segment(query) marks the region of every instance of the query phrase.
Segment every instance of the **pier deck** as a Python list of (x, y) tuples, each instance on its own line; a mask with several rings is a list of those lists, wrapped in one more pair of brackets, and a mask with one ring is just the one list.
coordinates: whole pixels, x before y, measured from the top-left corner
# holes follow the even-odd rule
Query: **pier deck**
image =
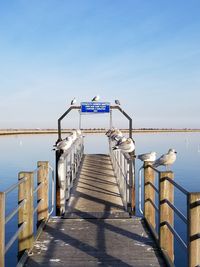
[(39, 239), (34, 243), (33, 254), (29, 257), (25, 266), (33, 267), (38, 266), (68, 266), (72, 267), (79, 266), (132, 266), (136, 267), (155, 266), (165, 266), (164, 262), (142, 219), (135, 217), (130, 218), (128, 213), (124, 210), (123, 205), (112, 167), (110, 159), (108, 155), (85, 155), (84, 157), (79, 176), (75, 183), (68, 205), (66, 213), (63, 217), (52, 217), (47, 224)]

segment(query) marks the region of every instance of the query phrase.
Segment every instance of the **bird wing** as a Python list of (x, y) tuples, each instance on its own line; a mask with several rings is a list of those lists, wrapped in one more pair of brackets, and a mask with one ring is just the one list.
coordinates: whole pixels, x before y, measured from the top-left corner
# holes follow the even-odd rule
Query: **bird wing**
[(168, 156), (170, 155), (166, 154), (163, 154), (162, 156), (155, 161), (154, 166), (156, 167), (160, 165), (165, 165), (166, 164), (168, 160)]

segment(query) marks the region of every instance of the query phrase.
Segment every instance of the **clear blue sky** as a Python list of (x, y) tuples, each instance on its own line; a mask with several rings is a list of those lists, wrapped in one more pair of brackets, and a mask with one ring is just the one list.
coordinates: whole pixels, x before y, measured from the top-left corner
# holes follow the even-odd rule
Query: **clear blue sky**
[[(117, 98), (121, 101), (123, 107), (134, 118), (134, 127), (200, 127), (200, 14), (200, 0), (192, 0), (89, 0), (10, 0), (6, 1), (0, 0), (0, 90), (1, 94), (0, 109), (0, 128), (25, 127), (56, 127), (56, 120), (65, 110), (74, 96), (79, 101), (89, 101), (94, 95), (99, 94), (102, 101), (112, 101)], [(72, 126), (71, 120), (67, 126)], [(103, 121), (103, 116), (98, 119)]]

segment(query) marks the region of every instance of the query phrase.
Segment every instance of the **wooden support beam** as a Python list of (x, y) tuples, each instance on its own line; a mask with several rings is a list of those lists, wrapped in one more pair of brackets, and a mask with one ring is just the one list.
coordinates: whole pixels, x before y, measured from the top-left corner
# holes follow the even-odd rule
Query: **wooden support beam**
[(3, 267), (5, 266), (5, 194), (4, 192), (0, 192), (0, 266)]
[(189, 267), (200, 266), (200, 193), (190, 193), (188, 198), (189, 202), (188, 204), (189, 206), (189, 239)]
[(155, 229), (156, 225), (156, 219), (155, 221), (156, 215), (155, 217), (156, 212), (154, 207), (151, 203), (155, 203), (155, 192), (152, 186), (150, 185), (153, 184), (154, 186), (155, 180), (155, 173), (153, 169), (146, 166), (153, 164), (149, 162), (144, 162), (144, 215), (149, 224)]
[(19, 181), (25, 177), (27, 177), (25, 181), (19, 185), (18, 198), (18, 202), (21, 203), (24, 199), (26, 200), (24, 206), (19, 210), (18, 215), (18, 227), (20, 227), (24, 222), (24, 227), (22, 231), (21, 231), (19, 235), (18, 250), (18, 254), (19, 258), (21, 257), (23, 253), (26, 249), (30, 249), (33, 245), (34, 238), (33, 231), (33, 176), (33, 172), (20, 172), (18, 177)]
[(38, 189), (37, 196), (37, 202), (38, 204), (41, 200), (41, 204), (38, 206), (37, 215), (37, 226), (39, 226), (42, 221), (46, 221), (48, 218), (48, 210), (49, 198), (48, 194), (49, 190), (49, 185), (48, 181), (49, 175), (49, 162), (47, 161), (38, 161), (37, 165), (38, 169), (37, 176), (37, 186), (39, 186), (42, 182), (42, 186)]
[(174, 212), (166, 202), (166, 200), (173, 204), (174, 202), (174, 186), (166, 179), (164, 178), (168, 177), (168, 179), (174, 179), (174, 175), (172, 171), (167, 171), (165, 172), (160, 172), (159, 178), (160, 188), (160, 219), (159, 236), (159, 240), (160, 246), (163, 252), (172, 261), (170, 262), (174, 262), (174, 236), (166, 224), (167, 223), (169, 223), (173, 228), (174, 224)]

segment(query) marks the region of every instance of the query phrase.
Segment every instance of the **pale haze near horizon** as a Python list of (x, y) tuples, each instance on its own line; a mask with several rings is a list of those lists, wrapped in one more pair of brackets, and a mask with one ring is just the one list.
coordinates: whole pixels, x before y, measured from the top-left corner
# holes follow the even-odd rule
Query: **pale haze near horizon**
[[(97, 94), (101, 97), (100, 101), (109, 101), (113, 104), (115, 99), (119, 99), (123, 108), (133, 119), (133, 127), (139, 128), (146, 127), (200, 128), (199, 118), (200, 112), (200, 15), (200, 1), (160, 1), (112, 0), (58, 1), (46, 0), (22, 1), (0, 1), (0, 90), (1, 94), (0, 109), (0, 128), (57, 128), (57, 119), (69, 106), (72, 98), (77, 97), (77, 102), (88, 101)], [(97, 117), (83, 117), (83, 127), (107, 127), (109, 118), (104, 114)], [(73, 127), (78, 125), (78, 115), (74, 113), (65, 122), (65, 127)], [(119, 127), (126, 127), (127, 123), (117, 112), (113, 119)]]

